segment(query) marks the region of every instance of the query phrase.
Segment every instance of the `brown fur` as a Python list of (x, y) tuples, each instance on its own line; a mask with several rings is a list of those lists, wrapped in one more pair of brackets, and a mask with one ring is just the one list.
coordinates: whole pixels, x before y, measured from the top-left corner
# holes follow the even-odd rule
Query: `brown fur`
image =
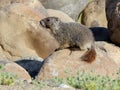
[(94, 48), (92, 48), (86, 52), (81, 58), (82, 60), (88, 62), (88, 63), (92, 63), (96, 58), (96, 52)]
[(45, 18), (40, 21), (40, 23), (43, 27), (48, 28), (52, 31), (51, 32), (60, 45), (59, 49), (63, 49), (69, 47), (73, 47), (77, 46), (78, 47), (82, 50), (89, 50), (87, 51), (86, 52), (81, 58), (83, 58), (81, 59), (89, 63), (93, 62), (95, 60), (96, 56), (96, 52), (94, 46), (94, 38), (92, 32), (87, 28), (85, 26), (78, 23), (72, 23), (74, 22), (66, 23), (62, 22), (59, 18), (55, 17), (47, 17), (49, 18)]

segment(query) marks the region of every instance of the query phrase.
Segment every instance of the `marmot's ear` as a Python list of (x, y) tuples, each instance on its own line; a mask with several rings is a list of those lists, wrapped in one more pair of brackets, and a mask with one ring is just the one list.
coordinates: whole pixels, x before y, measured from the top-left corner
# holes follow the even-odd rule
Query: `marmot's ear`
[(56, 21), (59, 21), (59, 19), (60, 18), (56, 17)]

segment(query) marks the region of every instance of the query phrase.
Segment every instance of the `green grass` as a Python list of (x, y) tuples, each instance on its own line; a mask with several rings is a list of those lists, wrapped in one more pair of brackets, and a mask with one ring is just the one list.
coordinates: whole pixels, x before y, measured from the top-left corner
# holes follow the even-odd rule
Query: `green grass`
[(83, 12), (81, 12), (77, 20), (76, 21), (76, 22), (81, 23), (82, 22), (82, 18)]
[[(85, 71), (77, 73), (76, 76), (71, 76), (67, 78), (60, 78), (56, 77), (51, 79), (48, 81), (42, 81), (38, 82), (34, 80), (33, 79), (32, 84), (37, 86), (38, 87), (43, 88), (48, 85), (51, 86), (55, 87), (60, 85), (61, 84), (68, 84), (66, 85), (71, 86), (78, 89), (85, 90), (120, 90), (120, 69), (117, 74), (117, 77), (114, 79), (107, 76), (105, 76), (95, 75), (93, 72), (89, 73), (83, 72)], [(11, 73), (7, 72), (0, 72), (0, 85), (14, 85), (15, 83), (16, 78), (17, 80), (17, 76)], [(0, 65), (0, 68), (2, 68), (4, 67)], [(68, 72), (67, 74), (69, 74)]]
[(0, 69), (4, 68), (3, 67), (3, 65), (0, 65)]
[(79, 89), (88, 90), (120, 90), (120, 72), (118, 72), (118, 77), (115, 79), (109, 78), (111, 77), (105, 76), (96, 75), (93, 73), (88, 73), (90, 74), (83, 72), (81, 73), (77, 73), (79, 74), (75, 77), (70, 77), (66, 79), (67, 83), (67, 84), (71, 85), (71, 86)]
[[(67, 83), (73, 87), (80, 89), (87, 90), (111, 90), (111, 86), (110, 88), (111, 85), (112, 87), (113, 81), (110, 77), (104, 76), (102, 76), (96, 75), (92, 73), (88, 74), (84, 72), (80, 73), (77, 73), (79, 74), (75, 77), (71, 77), (67, 78)], [(116, 90), (117, 89), (112, 89), (112, 90)]]
[(5, 67), (2, 65), (0, 65), (0, 85), (14, 85), (15, 83), (16, 78), (17, 80), (17, 75), (14, 74), (9, 72), (4, 72), (1, 70)]
[[(118, 77), (114, 79), (113, 79), (107, 76), (104, 76), (96, 75), (92, 72), (88, 74), (89, 73), (83, 72), (79, 73), (75, 76), (74, 77), (72, 76), (65, 79), (63, 79), (56, 77), (50, 80), (51, 82), (51, 84), (50, 82), (51, 86), (56, 86), (60, 84), (66, 84), (75, 88), (85, 90), (120, 90), (120, 71), (117, 73)], [(47, 83), (44, 83), (44, 87), (45, 85)], [(43, 87), (43, 84), (42, 85)]]
[(34, 85), (40, 88), (41, 88), (45, 87), (46, 83), (45, 82), (41, 80), (42, 81), (38, 82), (35, 80), (33, 80), (32, 83)]
[(0, 75), (0, 85), (14, 85), (15, 83), (15, 79), (16, 81), (17, 76), (9, 72), (1, 72)]

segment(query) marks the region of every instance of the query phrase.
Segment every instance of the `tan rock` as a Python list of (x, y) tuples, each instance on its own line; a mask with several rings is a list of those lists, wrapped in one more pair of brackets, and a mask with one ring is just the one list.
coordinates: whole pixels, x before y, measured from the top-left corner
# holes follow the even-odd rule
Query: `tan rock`
[(48, 16), (47, 10), (46, 10), (39, 0), (31, 0), (23, 4), (27, 5), (27, 6), (32, 8), (36, 10), (34, 11), (36, 11), (45, 15), (46, 16)]
[(97, 53), (97, 57), (95, 61), (90, 64), (90, 63), (85, 62), (80, 59), (80, 58), (85, 52), (86, 51), (82, 51), (76, 50), (77, 51), (72, 51), (71, 55), (70, 52), (70, 50), (66, 49), (61, 50), (54, 53), (49, 57), (45, 61), (42, 68), (41, 69), (37, 77), (36, 78), (38, 81), (42, 79), (48, 79), (58, 76), (56, 77), (64, 78), (70, 76), (74, 76), (78, 73), (77, 72), (87, 71), (85, 72), (90, 72), (92, 71), (97, 74), (102, 75), (106, 75), (114, 77), (116, 74), (117, 69), (118, 71), (118, 66), (114, 60), (103, 50), (105, 49), (96, 48)]
[(31, 0), (0, 0), (0, 8), (2, 8), (10, 4), (15, 3), (25, 3), (23, 4), (33, 1)]
[(0, 65), (3, 65), (3, 67), (4, 68), (0, 69), (0, 72), (9, 72), (14, 74), (18, 76), (16, 77), (20, 80), (28, 80), (26, 81), (31, 82), (31, 78), (27, 71), (20, 66), (13, 62), (8, 61), (4, 60), (5, 61), (0, 61)]
[(119, 47), (114, 45), (115, 44), (111, 44), (104, 42), (97, 42), (97, 46), (101, 49), (104, 50), (109, 57), (110, 58), (117, 64), (118, 64), (119, 68), (120, 66), (120, 48)]
[[(0, 54), (5, 56), (1, 59), (6, 59), (13, 60), (20, 59), (26, 57), (40, 57), (45, 58), (50, 54), (58, 47), (58, 44), (51, 34), (46, 30), (39, 26), (39, 21), (44, 18), (48, 16), (46, 15), (48, 14), (44, 13), (44, 7), (39, 3), (37, 3), (37, 0), (26, 5), (21, 3), (14, 3), (7, 6), (1, 9), (0, 20), (0, 32), (1, 38), (0, 40), (1, 48), (0, 52), (2, 53)], [(54, 15), (58, 16), (58, 14), (57, 13), (61, 13), (62, 16), (59, 18), (65, 19), (61, 17), (63, 16), (63, 17), (67, 18), (64, 20), (68, 21), (72, 21), (72, 19), (65, 14), (61, 12), (57, 12), (55, 13), (50, 15)], [(52, 11), (51, 12), (52, 14)]]
[(27, 84), (23, 83), (24, 84), (14, 85), (8, 85), (10, 86), (6, 85), (0, 85), (0, 90), (77, 90), (74, 88), (67, 88), (53, 87), (47, 86), (42, 88), (38, 85)]
[(116, 43), (120, 45), (120, 23), (119, 25), (120, 21), (120, 10), (119, 9), (120, 5), (120, 1), (118, 0), (106, 0), (106, 14), (108, 22), (108, 27), (110, 31), (110, 35), (111, 39), (114, 43)]
[[(10, 9), (15, 8), (17, 6), (17, 8), (19, 8), (18, 12), (20, 13), (19, 10), (21, 10), (21, 13), (23, 13), (24, 10), (26, 12), (26, 9), (28, 9), (28, 7), (30, 7), (30, 9), (34, 9), (35, 12), (35, 14), (36, 12), (39, 12), (40, 14), (45, 14), (43, 15), (44, 16), (44, 15), (46, 16), (48, 15), (46, 10), (40, 2), (39, 0), (0, 0), (0, 8), (6, 8), (6, 7), (9, 7), (10, 4), (12, 8)], [(21, 7), (21, 4), (24, 4), (22, 9), (22, 7), (20, 8), (18, 5), (20, 4)], [(16, 3), (17, 5), (15, 5)], [(27, 6), (26, 8), (25, 6)], [(31, 11), (32, 13), (33, 11)], [(22, 3), (20, 4), (20, 3)], [(24, 6), (24, 5), (26, 5)], [(25, 8), (23, 9), (23, 8)], [(15, 9), (15, 10), (17, 10)], [(29, 11), (30, 12), (30, 10)], [(12, 5), (11, 4), (12, 4)], [(25, 9), (25, 10), (24, 9)], [(27, 13), (28, 13), (28, 12)]]
[(47, 17), (42, 13), (38, 12), (34, 9), (23, 4), (17, 3), (9, 5), (5, 8), (3, 8), (0, 12), (0, 44), (1, 48), (2, 48), (0, 52), (3, 53), (4, 53), (5, 59), (13, 60), (18, 59), (25, 57), (37, 57), (39, 56), (43, 58), (47, 57), (57, 46), (57, 42), (55, 42), (54, 38), (50, 35), (51, 34), (39, 26), (39, 23), (40, 19)]
[(83, 12), (82, 19), (82, 24), (83, 24), (89, 27), (107, 27), (107, 23), (105, 11), (105, 0), (95, 0), (90, 3), (88, 5)]
[(79, 16), (80, 12), (84, 11), (83, 10), (91, 0), (39, 0), (44, 6), (46, 9), (53, 9), (62, 11), (68, 15), (74, 20), (77, 20)]
[(49, 15), (49, 16), (53, 17), (52, 16), (60, 18), (63, 22), (76, 22), (66, 14), (63, 12), (58, 10), (48, 9), (47, 10), (47, 11)]

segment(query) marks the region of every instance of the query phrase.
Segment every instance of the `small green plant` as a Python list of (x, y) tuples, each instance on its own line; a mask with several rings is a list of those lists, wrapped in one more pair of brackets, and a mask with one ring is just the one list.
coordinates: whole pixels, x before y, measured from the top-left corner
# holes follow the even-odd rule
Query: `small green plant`
[(15, 84), (15, 80), (17, 79), (17, 75), (15, 75), (9, 72), (0, 72), (0, 85), (11, 85)]
[(51, 79), (53, 87), (54, 86), (56, 86), (60, 84), (68, 84), (68, 85), (78, 89), (87, 90), (120, 90), (120, 69), (117, 74), (118, 76), (117, 78), (113, 79), (107, 76), (102, 76), (94, 74), (93, 72), (89, 73), (84, 72), (84, 71), (80, 73), (80, 72), (75, 76), (71, 76), (65, 79), (61, 79), (57, 77), (56, 77), (52, 79)]
[(4, 66), (0, 64), (0, 69), (4, 68), (2, 67)]
[(66, 83), (66, 80), (65, 79), (61, 79), (61, 78), (56, 77), (49, 80), (49, 85), (52, 86), (58, 86), (58, 85)]
[(81, 12), (77, 20), (75, 21), (81, 23), (82, 21), (83, 12)]
[(64, 71), (67, 75), (68, 74), (72, 71), (66, 68)]
[(88, 90), (120, 90), (120, 78), (113, 79), (107, 76), (104, 76), (96, 75), (93, 73), (88, 73), (90, 74), (83, 72), (81, 73), (77, 73), (79, 74), (75, 77), (68, 77), (67, 79), (67, 83), (72, 86), (79, 89)]
[[(80, 12), (78, 17), (76, 21), (76, 22), (81, 23), (82, 23), (82, 21), (84, 14), (83, 16), (84, 12), (83, 11), (85, 10), (82, 11)], [(94, 1), (96, 0), (89, 0), (89, 3), (88, 4)]]
[(36, 82), (33, 82), (33, 84), (43, 88), (46, 84), (47, 85), (55, 87), (60, 85), (61, 84), (68, 84), (66, 85), (71, 86), (78, 89), (83, 90), (120, 90), (120, 69), (117, 74), (119, 76), (114, 79), (107, 76), (103, 76), (97, 75), (92, 72), (90, 73), (86, 73), (85, 71), (77, 73), (77, 75), (75, 76), (71, 76), (67, 78), (64, 78), (66, 79), (56, 77), (51, 79), (48, 81), (47, 80), (47, 84), (45, 81), (38, 82), (34, 81)]
[(32, 84), (40, 88), (46, 87), (44, 86), (46, 85), (44, 81), (40, 80), (42, 81), (38, 82), (35, 80), (34, 81), (33, 79)]

